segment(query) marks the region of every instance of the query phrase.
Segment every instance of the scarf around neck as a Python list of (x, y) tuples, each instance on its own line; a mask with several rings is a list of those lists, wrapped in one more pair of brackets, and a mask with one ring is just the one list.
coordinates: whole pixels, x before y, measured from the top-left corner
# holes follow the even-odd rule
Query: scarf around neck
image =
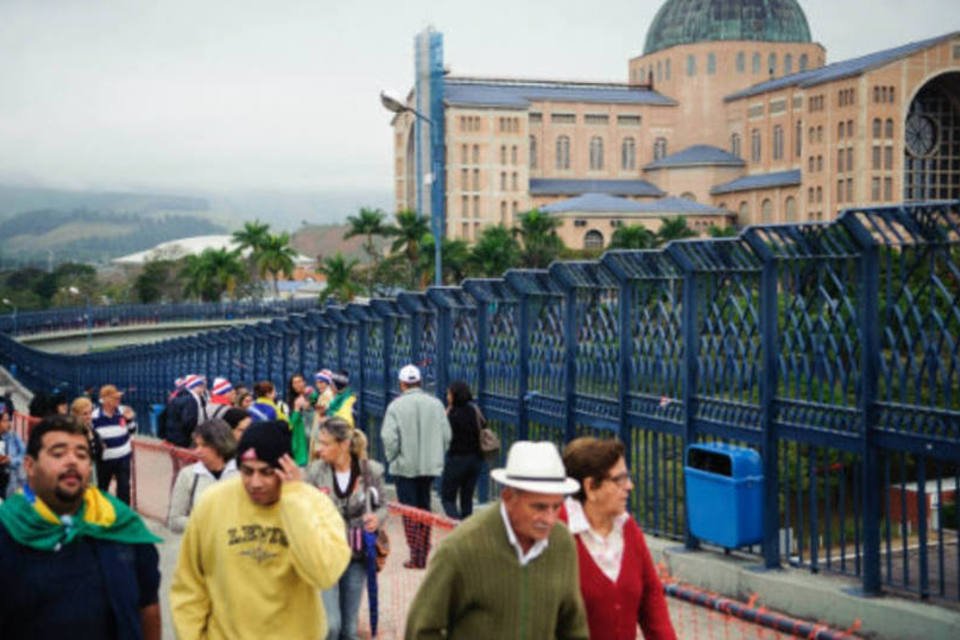
[(73, 515), (58, 516), (38, 497), (27, 486), (0, 505), (0, 522), (14, 540), (20, 544), (41, 551), (58, 551), (64, 546), (79, 538), (84, 537), (127, 544), (150, 544), (162, 542), (162, 539), (150, 532), (139, 516), (128, 506), (111, 495), (92, 487), (86, 489), (80, 509)]
[(327, 407), (326, 415), (330, 416), (334, 415), (353, 394), (352, 389), (348, 386), (340, 393), (336, 394)]

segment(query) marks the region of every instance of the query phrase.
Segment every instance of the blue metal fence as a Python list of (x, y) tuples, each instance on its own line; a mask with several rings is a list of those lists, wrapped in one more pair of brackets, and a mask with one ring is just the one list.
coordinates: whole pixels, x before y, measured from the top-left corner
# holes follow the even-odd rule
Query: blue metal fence
[[(510, 270), (502, 278), (465, 280), (461, 285), (295, 314), (254, 325), (85, 356), (46, 356), (2, 337), (0, 351), (7, 362), (16, 362), (28, 385), (120, 383), (130, 389), (129, 400), (142, 405), (163, 401), (175, 377), (190, 372), (227, 376), (236, 382), (266, 378), (282, 389), (292, 373), (325, 367), (349, 370), (358, 398), (359, 424), (376, 437), (385, 405), (399, 392), (394, 381), (401, 365), (414, 361), (423, 369), (426, 388), (439, 394), (456, 378), (468, 381), (502, 440), (549, 439), (560, 445), (583, 433), (622, 438), (636, 486), (631, 507), (647, 532), (698, 545), (687, 532), (683, 466), (685, 444), (708, 440), (738, 443), (761, 451), (765, 475), (764, 541), (755, 551), (770, 568), (784, 563), (859, 576), (867, 594), (889, 587), (950, 600), (960, 600), (960, 558), (956, 498), (960, 467), (960, 203), (931, 204), (847, 211), (834, 223), (752, 227), (735, 238), (673, 242), (660, 251), (610, 251), (597, 261), (557, 262), (546, 270)], [(381, 456), (380, 438), (371, 436), (372, 454)]]

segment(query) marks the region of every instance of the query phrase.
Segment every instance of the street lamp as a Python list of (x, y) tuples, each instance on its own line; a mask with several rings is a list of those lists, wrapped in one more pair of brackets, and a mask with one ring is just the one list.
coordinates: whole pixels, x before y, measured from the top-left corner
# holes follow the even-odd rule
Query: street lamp
[[(86, 337), (86, 352), (89, 353), (92, 351), (92, 327), (93, 323), (89, 297), (85, 297), (86, 321), (87, 328)], [(73, 295), (80, 296), (81, 294), (80, 290), (75, 286), (71, 286), (66, 290)]]
[(11, 307), (13, 311), (12, 310), (13, 330), (13, 335), (16, 335), (18, 331), (17, 317), (18, 309), (16, 305), (11, 302), (7, 297), (2, 299), (3, 304)]
[[(431, 153), (432, 165), (432, 172), (428, 175), (431, 189), (443, 188), (443, 184), (438, 184), (438, 178), (440, 174), (440, 157), (433, 139), (433, 121), (416, 109), (405, 104), (381, 91), (380, 100), (383, 107), (389, 111), (397, 114), (408, 112), (427, 124), (431, 130), (431, 141), (433, 141)], [(434, 283), (437, 287), (442, 285), (442, 244), (443, 230), (441, 226), (443, 218), (442, 211), (432, 211), (431, 222), (432, 233), (434, 241), (434, 258), (435, 266)], [(436, 203), (443, 203), (443, 197), (432, 199)]]

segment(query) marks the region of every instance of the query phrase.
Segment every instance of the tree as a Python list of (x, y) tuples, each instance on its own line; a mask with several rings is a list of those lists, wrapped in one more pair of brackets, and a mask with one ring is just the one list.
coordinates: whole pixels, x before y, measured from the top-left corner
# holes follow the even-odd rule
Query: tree
[(326, 286), (320, 294), (320, 301), (324, 302), (331, 297), (342, 303), (346, 303), (352, 300), (359, 291), (355, 270), (359, 262), (358, 258), (346, 258), (339, 250), (335, 255), (326, 257), (318, 267), (318, 271), (326, 277)]
[[(231, 237), (241, 251), (249, 250), (246, 260), (251, 281), (258, 275), (257, 259), (270, 235), (270, 226), (266, 223), (262, 223), (258, 220), (245, 222), (243, 228), (233, 233)], [(255, 287), (253, 293), (259, 298), (260, 292), (259, 287)]]
[(346, 219), (350, 227), (343, 237), (347, 239), (362, 235), (367, 237), (364, 245), (364, 249), (371, 261), (373, 268), (367, 270), (367, 283), (368, 295), (373, 293), (373, 279), (380, 257), (373, 240), (374, 236), (383, 236), (390, 227), (384, 223), (387, 215), (379, 209), (361, 208), (358, 216), (350, 216)]
[(507, 269), (517, 266), (520, 260), (521, 249), (518, 242), (511, 231), (502, 225), (484, 227), (472, 250), (468, 262), (468, 270), (471, 275), (483, 277), (500, 277)]
[(707, 231), (710, 237), (715, 238), (733, 237), (739, 234), (739, 230), (733, 225), (722, 227), (712, 224), (708, 227)]
[(423, 275), (420, 268), (419, 258), (424, 237), (430, 235), (429, 217), (418, 216), (416, 211), (407, 210), (396, 213), (396, 226), (388, 227), (385, 235), (396, 237), (391, 246), (391, 251), (395, 253), (402, 251), (406, 255), (411, 271), (409, 285), (410, 289), (418, 289)]
[[(470, 249), (466, 241), (462, 240), (443, 238), (441, 246), (442, 254), (442, 266), (443, 272), (442, 282), (446, 284), (457, 284), (466, 276), (470, 258)], [(419, 269), (428, 281), (433, 281), (435, 269), (434, 238), (428, 235), (424, 237), (421, 249)]]
[(269, 235), (255, 255), (255, 261), (261, 278), (267, 273), (271, 274), (273, 281), (275, 297), (279, 297), (278, 279), (280, 272), (290, 278), (293, 274), (297, 253), (290, 245), (290, 237), (288, 233), (284, 232), (278, 235)]
[(688, 227), (686, 219), (681, 216), (677, 216), (672, 218), (661, 218), (661, 227), (656, 233), (658, 244), (662, 245), (673, 240), (695, 237), (697, 233)]
[(135, 279), (133, 285), (134, 294), (138, 303), (147, 304), (163, 301), (177, 290), (170, 285), (175, 282), (177, 266), (175, 261), (162, 259), (146, 262), (140, 274)]
[(185, 281), (184, 290), (186, 294), (196, 296), (206, 302), (219, 302), (225, 293), (232, 296), (238, 285), (247, 275), (239, 249), (231, 251), (223, 248), (217, 249), (208, 248), (199, 255), (188, 255), (179, 276)]
[(520, 237), (522, 244), (521, 260), (524, 266), (530, 268), (545, 268), (560, 255), (564, 245), (556, 232), (556, 228), (561, 224), (560, 220), (553, 218), (537, 209), (533, 209), (521, 215), (519, 219), (519, 225), (514, 232)]
[(656, 235), (644, 226), (640, 225), (628, 225), (619, 227), (613, 232), (609, 249), (651, 249), (655, 247), (657, 242)]

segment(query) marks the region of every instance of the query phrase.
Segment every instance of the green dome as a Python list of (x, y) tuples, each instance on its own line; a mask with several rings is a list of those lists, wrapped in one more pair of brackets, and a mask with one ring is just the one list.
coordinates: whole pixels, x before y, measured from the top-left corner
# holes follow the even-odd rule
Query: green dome
[(810, 29), (804, 13), (796, 0), (668, 0), (657, 13), (647, 34), (644, 50), (645, 55), (677, 45), (708, 41), (811, 42)]

